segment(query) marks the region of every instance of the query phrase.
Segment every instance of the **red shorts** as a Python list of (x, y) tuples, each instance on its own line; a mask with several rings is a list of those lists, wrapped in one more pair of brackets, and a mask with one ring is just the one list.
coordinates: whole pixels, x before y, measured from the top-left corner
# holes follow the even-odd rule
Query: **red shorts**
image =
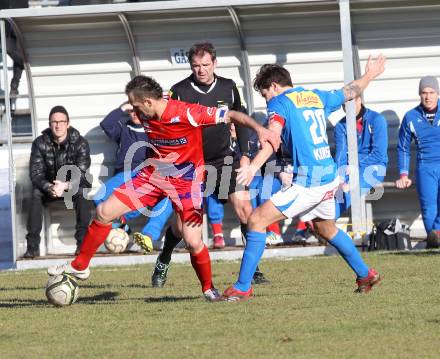
[(160, 176), (155, 172), (141, 170), (130, 180), (118, 188), (114, 192), (115, 196), (132, 210), (138, 210), (147, 207), (153, 207), (165, 197), (169, 197), (172, 203), (174, 209), (179, 215), (183, 223), (186, 222), (201, 224), (203, 216), (203, 207), (202, 209), (203, 198), (202, 183), (194, 181), (185, 180), (178, 178)]

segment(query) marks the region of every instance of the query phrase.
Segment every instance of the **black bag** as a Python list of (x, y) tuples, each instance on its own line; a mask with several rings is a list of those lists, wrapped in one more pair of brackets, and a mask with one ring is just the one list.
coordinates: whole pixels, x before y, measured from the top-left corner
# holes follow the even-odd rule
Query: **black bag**
[(395, 218), (390, 220), (382, 222), (375, 226), (372, 233), (370, 236), (368, 251), (378, 250), (411, 250), (412, 248), (409, 231), (409, 226), (405, 224), (402, 224), (398, 218)]

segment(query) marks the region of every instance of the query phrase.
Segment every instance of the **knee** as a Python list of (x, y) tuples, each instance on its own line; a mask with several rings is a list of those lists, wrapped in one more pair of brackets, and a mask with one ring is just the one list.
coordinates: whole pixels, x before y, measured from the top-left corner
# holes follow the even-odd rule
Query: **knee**
[(262, 225), (262, 219), (259, 214), (258, 211), (255, 211), (251, 213), (251, 214), (248, 218), (247, 222), (247, 226), (248, 230), (255, 231), (264, 231), (266, 226)]
[(314, 230), (316, 234), (328, 241), (332, 239), (336, 234), (338, 232), (338, 228), (336, 227), (334, 223), (320, 222), (314, 222)]
[(33, 199), (37, 199), (41, 200), (45, 195), (45, 193), (41, 191), (38, 187), (34, 186), (32, 187), (31, 198)]
[(193, 254), (199, 253), (202, 249), (203, 249), (204, 245), (200, 234), (200, 236), (184, 236), (185, 244), (188, 251)]
[(96, 213), (95, 217), (98, 222), (105, 224), (110, 223), (113, 219), (106, 213), (106, 209), (104, 203), (102, 203), (98, 205), (96, 209)]
[(187, 242), (186, 245), (188, 251), (192, 254), (196, 254), (200, 252), (203, 248), (204, 247), (204, 243), (201, 241), (194, 241), (192, 242)]
[(239, 218), (240, 222), (245, 224), (248, 223), (249, 217), (251, 216), (252, 212), (252, 206), (250, 202), (248, 201), (241, 201), (243, 202), (236, 203), (235, 208), (236, 213)]

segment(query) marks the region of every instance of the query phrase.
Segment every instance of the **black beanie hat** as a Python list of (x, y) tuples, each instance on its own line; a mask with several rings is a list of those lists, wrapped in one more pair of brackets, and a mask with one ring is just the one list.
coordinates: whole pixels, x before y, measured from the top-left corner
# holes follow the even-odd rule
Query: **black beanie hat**
[(62, 113), (66, 115), (68, 122), (69, 120), (69, 116), (67, 111), (64, 106), (59, 105), (58, 106), (54, 106), (50, 111), (49, 117), (49, 121), (51, 117), (54, 113)]

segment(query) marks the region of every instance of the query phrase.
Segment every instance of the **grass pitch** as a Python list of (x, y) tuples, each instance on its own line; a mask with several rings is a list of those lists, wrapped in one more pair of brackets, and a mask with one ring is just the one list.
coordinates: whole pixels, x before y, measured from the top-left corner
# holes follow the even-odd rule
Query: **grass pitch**
[[(383, 283), (367, 295), (354, 294), (354, 277), (342, 260), (337, 256), (263, 261), (261, 267), (273, 284), (255, 287), (255, 299), (242, 303), (208, 303), (202, 298), (197, 280), (190, 265), (173, 265), (169, 273), (169, 281), (164, 289), (154, 289), (150, 287), (151, 266), (111, 267), (95, 267), (88, 282), (80, 282), (80, 300), (68, 308), (55, 308), (47, 303), (44, 292), (47, 277), (44, 271), (0, 272), (0, 358), (11, 358), (216, 358), (439, 358), (438, 337), (440, 330), (440, 289), (437, 271), (440, 266), (440, 252), (433, 252), (378, 253), (365, 255), (366, 260), (383, 275)], [(236, 278), (239, 267), (239, 262), (214, 262), (213, 267), (217, 287), (222, 290)]]

